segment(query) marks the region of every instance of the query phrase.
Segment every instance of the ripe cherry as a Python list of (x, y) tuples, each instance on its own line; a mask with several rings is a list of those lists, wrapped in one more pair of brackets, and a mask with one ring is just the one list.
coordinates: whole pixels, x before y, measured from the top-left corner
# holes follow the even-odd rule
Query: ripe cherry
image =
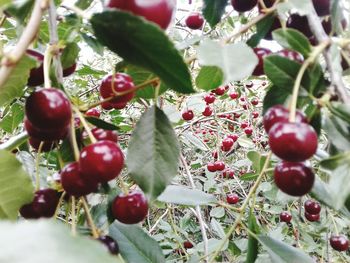
[(257, 76), (265, 75), (264, 74), (264, 57), (272, 53), (271, 52), (269, 49), (263, 48), (254, 48), (254, 51), (256, 55), (258, 58), (258, 64), (254, 70), (252, 74), (252, 75)]
[(251, 100), (251, 104), (255, 106), (259, 104), (259, 100), (256, 98), (255, 98)]
[(248, 122), (245, 121), (240, 124), (240, 128), (244, 129), (248, 127), (249, 126)]
[(348, 250), (349, 246), (349, 241), (347, 237), (343, 235), (332, 235), (330, 238), (330, 244), (332, 247), (334, 249), (338, 251), (344, 251)]
[(222, 144), (222, 150), (227, 152), (228, 151), (230, 150), (234, 143), (234, 142), (231, 138), (227, 137), (228, 138), (223, 139)]
[(275, 53), (283, 57), (287, 58), (291, 60), (299, 63), (302, 64), (304, 60), (303, 56), (299, 53), (293, 50), (284, 49), (277, 52)]
[(44, 82), (44, 76), (43, 67), (44, 55), (39, 52), (36, 51), (31, 49), (28, 49), (26, 52), (27, 55), (37, 60), (40, 64), (37, 68), (34, 68), (30, 70), (30, 75), (27, 83), (28, 85), (33, 87), (42, 85)]
[(314, 7), (318, 16), (326, 16), (330, 14), (330, 0), (312, 0)]
[(252, 111), (252, 117), (255, 119), (259, 117), (259, 112), (254, 111), (253, 113)]
[(231, 99), (235, 99), (239, 98), (239, 93), (235, 92), (230, 93), (229, 95)]
[(99, 118), (101, 114), (101, 111), (99, 109), (95, 108), (92, 108), (87, 111), (85, 113), (86, 116)]
[(284, 123), (280, 122), (273, 125), (268, 134), (269, 136), (269, 144), (272, 152), (280, 158), (287, 161), (293, 162), (297, 162), (304, 161), (308, 159), (314, 155), (317, 149), (318, 141), (317, 134), (313, 128), (309, 125), (304, 123)]
[[(115, 131), (109, 130), (105, 130), (101, 128), (96, 128), (98, 127), (91, 129), (91, 132), (98, 142), (99, 141), (106, 140), (114, 142), (117, 142), (118, 140), (118, 133)], [(83, 135), (83, 139), (88, 138), (88, 135), (86, 131), (84, 131), (82, 137)]]
[(207, 164), (207, 168), (209, 172), (216, 172), (217, 171), (215, 163), (211, 163), (211, 162)]
[(219, 96), (223, 95), (224, 93), (225, 95), (226, 90), (225, 86), (221, 86), (212, 91), (214, 93)]
[(159, 25), (161, 28), (166, 29), (169, 25), (172, 19), (174, 13), (176, 9), (176, 0), (149, 0), (145, 1), (133, 0), (108, 0), (107, 7), (113, 8), (117, 8), (123, 10), (128, 11), (136, 15), (142, 16), (146, 19)]
[(134, 191), (127, 194), (119, 194), (114, 200), (112, 204), (112, 213), (115, 219), (125, 224), (135, 224), (141, 222), (147, 216), (148, 210), (148, 203), (143, 193), (138, 191)]
[(250, 127), (248, 127), (244, 129), (244, 133), (248, 136), (252, 135), (253, 131), (254, 130)]
[(214, 94), (212, 93), (208, 93), (210, 94), (206, 94), (204, 97), (204, 101), (208, 104), (214, 103), (214, 102), (216, 98)]
[(182, 118), (187, 121), (189, 121), (193, 119), (194, 118), (194, 114), (192, 110), (185, 110), (182, 114)]
[[(101, 106), (104, 110), (109, 110), (113, 109), (113, 105), (111, 103), (107, 102), (103, 102), (102, 101)], [(123, 108), (128, 104), (126, 102), (124, 106), (120, 104), (119, 106)]]
[(292, 218), (291, 214), (285, 211), (284, 211), (280, 213), (279, 218), (280, 216), (280, 221), (283, 222), (288, 223), (290, 222)]
[(201, 29), (204, 23), (204, 19), (202, 15), (201, 14), (197, 12), (192, 12), (194, 13), (189, 14), (185, 21), (186, 25), (188, 28), (196, 30), (197, 29)]
[(110, 253), (114, 255), (118, 255), (119, 253), (119, 247), (117, 242), (111, 237), (107, 235), (108, 236), (100, 236), (98, 239), (100, 242), (104, 244)]
[(234, 9), (238, 12), (245, 12), (250, 10), (254, 8), (257, 4), (257, 0), (231, 0), (231, 3)]
[(315, 222), (320, 220), (320, 214), (314, 214), (316, 215), (310, 214), (305, 211), (304, 214), (305, 218), (309, 221), (311, 222)]
[(111, 141), (103, 140), (89, 145), (82, 149), (80, 154), (79, 165), (81, 173), (83, 178), (89, 181), (97, 182), (107, 182), (117, 177), (121, 171), (123, 167), (124, 163), (124, 157), (122, 152), (117, 144)]
[(217, 151), (213, 151), (212, 153), (212, 157), (215, 159), (219, 158), (218, 157), (218, 155)]
[(34, 138), (39, 141), (52, 141), (64, 139), (67, 135), (68, 131), (68, 127), (63, 127), (63, 129), (55, 130), (41, 130), (36, 128), (32, 125), (28, 119), (25, 119), (24, 124), (24, 126), (29, 136)]
[(251, 81), (250, 81), (246, 83), (245, 82), (245, 87), (249, 89), (253, 87), (254, 85), (255, 84)]
[(235, 193), (230, 193), (232, 194), (228, 194), (226, 197), (227, 203), (231, 204), (235, 204), (239, 202), (239, 196)]
[(203, 116), (207, 116), (207, 117), (212, 115), (213, 111), (213, 110), (210, 106), (206, 106), (204, 111), (202, 112)]
[(312, 200), (308, 199), (310, 200), (307, 200), (304, 204), (305, 211), (310, 214), (315, 215), (320, 213), (321, 209), (321, 204), (316, 201)]
[(184, 248), (186, 249), (190, 249), (194, 247), (192, 243), (189, 241), (185, 241), (183, 244)]
[(217, 161), (214, 163), (216, 171), (223, 171), (225, 168), (225, 163), (221, 161)]
[(63, 72), (63, 77), (67, 77), (71, 75), (75, 72), (77, 65), (75, 62), (74, 64), (73, 64), (70, 66), (66, 68), (64, 68), (62, 74)]
[(225, 169), (222, 173), (222, 177), (227, 178), (234, 178), (235, 174), (234, 171), (229, 168), (227, 169)]
[(274, 173), (274, 179), (275, 183), (280, 190), (292, 196), (302, 196), (308, 193), (311, 189), (314, 183), (315, 176), (311, 168), (304, 163), (298, 162), (287, 162), (283, 161), (278, 164), (275, 168)]
[(297, 14), (293, 14), (288, 18), (287, 23), (287, 27), (295, 29), (299, 31), (308, 37), (312, 37), (313, 34), (309, 26), (308, 21), (306, 16), (301, 16)]

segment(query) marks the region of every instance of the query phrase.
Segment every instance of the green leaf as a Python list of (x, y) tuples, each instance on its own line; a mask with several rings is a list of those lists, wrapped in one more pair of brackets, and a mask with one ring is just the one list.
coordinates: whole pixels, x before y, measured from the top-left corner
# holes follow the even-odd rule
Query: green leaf
[(13, 1), (12, 0), (13, 4), (7, 7), (6, 12), (10, 14), (11, 16), (15, 18), (21, 23), (23, 23), (27, 16), (29, 16), (32, 9), (34, 5), (35, 0), (24, 0), (20, 1)]
[(279, 43), (279, 44), (285, 48), (290, 49), (297, 51), (303, 55), (306, 59), (310, 54), (312, 50), (312, 49), (311, 45), (309, 41), (303, 34), (298, 31), (294, 29), (280, 29), (276, 30), (272, 33), (273, 37), (273, 39)]
[(271, 237), (262, 235), (259, 235), (258, 238), (259, 242), (264, 245), (268, 252), (270, 256), (271, 260), (272, 263), (301, 263), (299, 262), (308, 263), (313, 263), (314, 261), (312, 258), (307, 255), (301, 250), (287, 244), (281, 241), (275, 239)]
[(120, 130), (120, 128), (111, 123), (105, 121), (99, 118), (93, 117), (85, 117), (88, 122), (99, 128), (101, 128), (105, 130)]
[(350, 161), (350, 152), (345, 152), (347, 153), (343, 153), (333, 156), (332, 156), (326, 159), (324, 159), (319, 162), (320, 166), (324, 168), (325, 169), (332, 171), (334, 170), (342, 164)]
[(258, 176), (258, 174), (256, 173), (246, 173), (239, 177), (240, 180), (245, 181), (250, 181), (255, 180)]
[(349, 124), (350, 124), (350, 105), (348, 105), (338, 102), (332, 102), (328, 108), (331, 112), (332, 113), (336, 116)]
[[(122, 263), (123, 261), (118, 257), (112, 256), (100, 242), (87, 237), (73, 237), (70, 233), (70, 229), (58, 221), (48, 220), (38, 220), (34, 221), (21, 221), (16, 223), (0, 222), (0, 229), (2, 236), (0, 243), (2, 250), (0, 257), (0, 262), (17, 263), (29, 262), (28, 263), (39, 262), (62, 263), (60, 262), (71, 263), (75, 263), (79, 262), (90, 263), (102, 262), (107, 263)], [(26, 237), (23, 238), (24, 232)]]
[(349, 151), (350, 149), (350, 137), (349, 126), (347, 123), (340, 119), (334, 116), (329, 116), (325, 118), (325, 122), (324, 123), (323, 128), (328, 136), (328, 137), (332, 144), (340, 150), (345, 151)]
[(107, 72), (100, 70), (94, 69), (88, 66), (84, 65), (83, 67), (76, 71), (77, 74), (81, 76), (84, 76), (91, 75), (95, 77), (99, 77), (103, 76), (107, 74)]
[(75, 63), (76, 63), (79, 53), (80, 49), (77, 43), (73, 42), (69, 43), (67, 43), (65, 47), (61, 56), (61, 60), (63, 69), (69, 68), (71, 66)]
[(184, 62), (182, 57), (173, 44), (163, 31), (157, 26), (138, 16), (125, 12), (112, 10), (114, 11), (107, 11), (97, 14), (92, 17), (91, 22), (97, 38), (101, 43), (120, 56), (127, 62), (147, 69), (159, 76), (167, 86), (175, 91), (188, 94), (194, 92), (192, 85), (191, 76), (187, 66)]
[(204, 0), (203, 13), (204, 16), (206, 20), (210, 25), (212, 27), (214, 27), (220, 22), (221, 18), (225, 11), (225, 7), (226, 7), (228, 1), (226, 0)]
[(350, 177), (350, 167), (349, 162), (346, 162), (341, 165), (337, 167), (334, 171), (332, 171), (328, 185), (329, 185), (329, 189), (332, 194), (333, 192), (333, 202), (334, 208), (338, 210), (342, 208), (347, 198), (350, 194), (350, 183), (349, 185)]
[(21, 206), (32, 201), (34, 189), (30, 178), (23, 169), (21, 164), (12, 153), (0, 149), (0, 182), (1, 186), (0, 191), (0, 219), (9, 219), (14, 220), (17, 218), (18, 212)]
[[(258, 255), (259, 244), (257, 239), (251, 235), (249, 235), (248, 240), (248, 247), (246, 263), (254, 263)], [(248, 220), (248, 226), (249, 230), (255, 234), (259, 234), (260, 233), (260, 229), (257, 223), (253, 210), (250, 210), (250, 212)]]
[(104, 51), (104, 47), (97, 41), (97, 39), (91, 36), (84, 33), (80, 33), (82, 37), (82, 38), (86, 43), (89, 46), (98, 54), (102, 56)]
[(207, 205), (211, 203), (216, 203), (217, 201), (215, 197), (213, 195), (205, 193), (199, 190), (195, 189), (190, 189), (186, 187), (182, 186), (178, 186), (170, 185), (165, 190), (157, 199), (162, 202), (175, 204), (182, 205), (194, 206), (201, 205)]
[(154, 199), (162, 193), (177, 173), (180, 152), (178, 140), (169, 120), (162, 110), (154, 106), (146, 111), (141, 117), (135, 128), (130, 140), (126, 162), (130, 176), (140, 187), (149, 198)]
[(279, 19), (273, 14), (272, 14), (268, 16), (267, 16), (263, 19), (257, 23), (256, 28), (256, 32), (247, 42), (247, 44), (251, 47), (255, 47), (259, 44), (260, 40), (264, 38), (269, 31), (271, 27), (275, 20), (275, 19)]
[(4, 131), (8, 133), (12, 133), (18, 126), (23, 121), (24, 117), (24, 111), (23, 106), (17, 103), (14, 103), (11, 107), (10, 109), (2, 119), (0, 122), (0, 128), (4, 130)]
[(290, 94), (289, 91), (286, 90), (273, 85), (274, 86), (270, 86), (270, 87), (266, 93), (266, 94), (263, 101), (263, 114), (271, 107), (280, 104), (284, 104)]
[(126, 225), (118, 222), (114, 222), (110, 227), (109, 231), (109, 235), (117, 241), (119, 246), (120, 252), (123, 257), (127, 262), (148, 263), (156, 262), (159, 263), (165, 262), (165, 259), (161, 249), (156, 241), (150, 237), (147, 233), (144, 232), (142, 228), (136, 225)]
[(201, 89), (207, 91), (209, 91), (215, 89), (221, 85), (223, 81), (223, 73), (220, 68), (219, 68), (215, 66), (206, 66), (202, 67), (196, 79), (196, 86)]
[(78, 0), (75, 4), (75, 6), (83, 10), (87, 9), (91, 4), (94, 1), (92, 0)]
[(247, 156), (250, 161), (252, 161), (252, 166), (255, 172), (258, 174), (260, 173), (264, 165), (266, 160), (266, 156), (261, 155), (259, 152), (253, 151), (251, 151), (247, 153)]
[(23, 94), (23, 90), (27, 83), (29, 77), (30, 69), (36, 67), (36, 60), (33, 59), (27, 56), (24, 56), (14, 68), (8, 79), (4, 85), (0, 87), (0, 107), (7, 103), (18, 97), (19, 97)]

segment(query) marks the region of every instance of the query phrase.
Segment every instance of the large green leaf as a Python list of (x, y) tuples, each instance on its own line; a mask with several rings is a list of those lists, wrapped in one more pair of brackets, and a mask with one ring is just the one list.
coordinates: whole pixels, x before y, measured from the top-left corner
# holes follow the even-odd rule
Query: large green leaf
[(24, 111), (23, 106), (17, 103), (14, 103), (11, 107), (10, 109), (2, 119), (0, 122), (0, 128), (4, 130), (4, 131), (8, 133), (12, 133), (24, 119)]
[(100, 262), (107, 263), (122, 263), (123, 261), (119, 258), (111, 255), (103, 244), (86, 237), (73, 237), (70, 233), (70, 229), (60, 223), (49, 220), (38, 220), (34, 221), (22, 221), (17, 223), (1, 222), (0, 227), (1, 234), (0, 243), (2, 250), (0, 254), (0, 262), (15, 263), (39, 263), (43, 262), (58, 263), (79, 263), (77, 262), (92, 263)]
[(254, 151), (251, 151), (247, 153), (247, 156), (250, 161), (252, 161), (252, 166), (255, 172), (258, 174), (260, 173), (264, 165), (266, 160), (266, 156), (262, 155), (258, 152)]
[(62, 65), (63, 69), (69, 68), (71, 66), (75, 63), (76, 63), (79, 53), (80, 49), (77, 43), (73, 42), (69, 43), (67, 43), (62, 53), (61, 58)]
[[(248, 247), (246, 263), (254, 263), (258, 255), (259, 244), (257, 239), (251, 235), (249, 235), (248, 240)], [(253, 212), (253, 210), (250, 210), (250, 212), (248, 220), (248, 224), (249, 230), (255, 234), (260, 234), (260, 229), (258, 224), (257, 223), (256, 218)]]
[(219, 68), (215, 66), (205, 66), (203, 67), (202, 67), (196, 79), (196, 86), (201, 89), (208, 91), (215, 89), (221, 85), (223, 81), (223, 73), (220, 68)]
[(272, 14), (268, 16), (267, 16), (263, 19), (257, 23), (256, 28), (256, 32), (247, 42), (247, 44), (251, 47), (255, 47), (259, 44), (260, 40), (264, 38), (269, 31), (276, 18), (277, 17), (273, 14)]
[(338, 149), (342, 151), (349, 151), (350, 149), (350, 133), (348, 127), (349, 127), (347, 123), (340, 119), (335, 116), (326, 116), (324, 123), (323, 128), (326, 132), (332, 144)]
[(350, 194), (350, 183), (349, 185), (350, 177), (350, 169), (349, 162), (345, 162), (334, 170), (331, 174), (329, 182), (329, 189), (332, 194), (333, 192), (333, 203), (334, 207), (338, 210), (342, 208), (347, 198)]
[(275, 40), (281, 45), (285, 48), (290, 49), (297, 51), (303, 55), (304, 57), (308, 57), (311, 53), (312, 49), (311, 45), (309, 41), (303, 34), (298, 31), (294, 29), (277, 29), (279, 30), (275, 30), (272, 34), (274, 39)]
[(160, 28), (152, 23), (148, 22), (144, 19), (126, 12), (112, 10), (96, 14), (92, 17), (91, 22), (97, 38), (100, 42), (114, 52), (121, 56), (126, 62), (148, 69), (160, 77), (169, 88), (181, 93), (190, 93), (194, 92), (192, 85), (191, 77), (187, 66), (184, 62), (182, 57), (176, 49), (174, 45)]
[(149, 198), (154, 199), (162, 193), (177, 173), (180, 152), (178, 140), (169, 120), (162, 110), (157, 107), (153, 106), (142, 115), (134, 130), (129, 144), (127, 158), (126, 162), (130, 176), (136, 182)]
[(24, 20), (29, 16), (34, 5), (35, 0), (24, 0), (20, 1), (11, 1), (14, 3), (7, 7), (6, 12), (10, 14), (11, 16), (16, 18), (20, 23), (24, 23)]
[(136, 225), (126, 225), (118, 222), (114, 222), (110, 227), (109, 235), (115, 239), (118, 243), (121, 254), (126, 261), (132, 263), (151, 263), (155, 262), (160, 263), (165, 262), (165, 259), (161, 249), (156, 241), (143, 231), (142, 228)]
[(225, 11), (225, 8), (227, 4), (228, 0), (204, 0), (203, 13), (204, 16), (206, 20), (210, 25), (212, 27), (213, 27), (220, 22), (221, 18)]
[(290, 94), (289, 90), (283, 89), (285, 88), (280, 88), (276, 86), (272, 85), (267, 91), (263, 101), (263, 113), (264, 113), (271, 107), (275, 105), (282, 104), (284, 104)]
[(10, 219), (14, 220), (17, 218), (18, 212), (21, 206), (32, 201), (34, 189), (30, 178), (23, 169), (21, 163), (17, 160), (15, 156), (9, 152), (0, 149), (0, 213), (0, 218), (5, 219)]
[(23, 94), (23, 90), (27, 83), (29, 76), (30, 69), (36, 67), (36, 60), (33, 59), (27, 56), (24, 56), (15, 67), (12, 72), (10, 76), (4, 85), (0, 87), (0, 106), (2, 106), (15, 98), (20, 96)]

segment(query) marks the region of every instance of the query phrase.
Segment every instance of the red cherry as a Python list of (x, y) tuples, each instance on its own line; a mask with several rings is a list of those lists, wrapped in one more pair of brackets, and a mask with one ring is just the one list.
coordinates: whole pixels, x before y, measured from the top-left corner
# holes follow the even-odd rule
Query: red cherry
[(227, 178), (234, 178), (235, 175), (233, 170), (229, 169), (225, 169), (222, 173), (222, 177)]
[(236, 119), (240, 117), (241, 115), (241, 113), (239, 113), (235, 112), (234, 114), (234, 118), (236, 118)]
[(229, 94), (230, 98), (233, 99), (237, 99), (239, 96), (240, 95), (236, 92), (233, 92)]
[(309, 200), (311, 199), (307, 200), (304, 204), (305, 211), (310, 214), (315, 215), (320, 213), (321, 209), (321, 205), (317, 201)]
[(279, 51), (275, 54), (277, 54), (281, 56), (289, 59), (299, 63), (301, 64), (305, 61), (304, 60), (303, 56), (299, 53), (295, 51), (286, 49), (284, 49)]
[[(109, 110), (113, 109), (113, 105), (111, 103), (107, 102), (103, 102), (101, 105), (101, 107), (105, 110)], [(124, 108), (125, 107), (127, 103), (126, 102), (124, 107), (121, 108)]]
[(238, 99), (242, 102), (245, 102), (246, 100), (246, 98), (245, 97), (241, 97)]
[(28, 119), (25, 119), (24, 123), (24, 127), (30, 137), (34, 137), (37, 141), (52, 141), (64, 139), (67, 135), (68, 131), (68, 127), (64, 127), (63, 129), (57, 130), (41, 130), (36, 128), (32, 125)]
[(217, 170), (215, 163), (208, 163), (207, 166), (207, 170), (210, 172), (216, 172)]
[(304, 163), (298, 162), (284, 162), (279, 163), (275, 168), (274, 173), (274, 179), (275, 183), (280, 190), (292, 196), (302, 196), (308, 193), (311, 189), (314, 183), (315, 176), (311, 168)]
[(81, 125), (81, 121), (80, 118), (76, 117), (74, 117), (74, 126), (76, 129), (80, 128), (82, 124)]
[(245, 121), (240, 124), (240, 128), (244, 129), (248, 127), (249, 126), (248, 122)]
[(119, 253), (119, 248), (118, 244), (114, 239), (109, 236), (100, 236), (98, 239), (100, 242), (104, 244), (110, 253), (114, 255), (118, 255)]
[(187, 110), (182, 113), (182, 118), (187, 121), (189, 121), (193, 119), (194, 118), (194, 114), (192, 110)]
[(186, 25), (188, 28), (196, 30), (197, 29), (201, 29), (204, 23), (204, 19), (202, 15), (201, 14), (197, 12), (192, 12), (194, 13), (189, 14), (185, 21)]
[(107, 7), (113, 8), (117, 8), (123, 10), (131, 12), (136, 15), (142, 16), (146, 19), (159, 25), (161, 28), (166, 29), (169, 25), (176, 9), (176, 0), (149, 0), (145, 1), (135, 0), (108, 0)]
[(263, 66), (264, 60), (263, 62), (264, 57), (272, 53), (271, 52), (269, 49), (263, 48), (254, 48), (254, 51), (256, 55), (258, 58), (258, 64), (254, 70), (252, 74), (252, 75), (257, 76), (265, 75), (264, 74), (264, 70)]
[(349, 241), (347, 237), (343, 235), (332, 235), (330, 238), (330, 244), (332, 247), (334, 249), (338, 251), (344, 251), (348, 250), (349, 246)]
[(38, 151), (40, 146), (41, 142), (43, 142), (42, 149), (41, 147), (41, 152), (48, 152), (52, 150), (56, 147), (56, 142), (52, 141), (42, 141), (37, 139), (33, 137), (30, 137), (29, 140), (29, 144), (37, 151)]
[(254, 118), (258, 118), (259, 116), (259, 112), (254, 111), (253, 113), (252, 111), (252, 117)]
[(225, 95), (226, 90), (225, 86), (221, 86), (212, 91), (214, 93), (219, 96), (223, 95), (224, 93)]
[(77, 197), (83, 196), (91, 193), (97, 190), (97, 185), (95, 182), (89, 181), (82, 177), (81, 173), (79, 169), (79, 164), (78, 162), (74, 162), (65, 166), (62, 170), (60, 174), (61, 178), (61, 182), (63, 189), (68, 193), (66, 194), (71, 195)]
[(248, 11), (252, 9), (256, 6), (258, 1), (256, 0), (231, 0), (231, 3), (234, 9), (238, 12), (244, 12)]
[(223, 171), (225, 168), (225, 163), (221, 161), (217, 161), (214, 163), (216, 171)]
[(313, 35), (313, 34), (309, 26), (308, 21), (306, 16), (301, 16), (297, 14), (293, 14), (288, 18), (287, 23), (287, 27), (295, 29), (299, 31), (308, 37), (312, 37)]
[(210, 106), (206, 106), (204, 111), (202, 113), (203, 115), (209, 117), (207, 116), (211, 116), (213, 111), (211, 107)]
[(75, 72), (77, 65), (75, 62), (74, 64), (64, 69), (63, 70), (63, 77), (67, 77), (71, 75)]
[[(99, 128), (95, 127), (97, 128), (93, 128), (91, 131), (93, 135), (96, 139), (98, 141), (106, 140), (108, 141), (117, 142), (118, 140), (118, 133), (115, 131), (110, 130), (106, 130)], [(86, 131), (84, 131), (83, 134), (83, 139), (88, 138), (88, 135)]]
[(44, 82), (44, 78), (43, 65), (44, 55), (34, 50), (28, 49), (26, 52), (27, 55), (37, 60), (40, 64), (37, 68), (34, 68), (30, 70), (30, 74), (27, 85), (30, 86), (34, 87), (35, 86), (39, 86), (43, 84)]
[(27, 119), (32, 123), (35, 128), (43, 130), (59, 130), (69, 125), (71, 119), (72, 113), (71, 106), (70, 102), (64, 93), (60, 90), (53, 88), (46, 88), (42, 89), (39, 89), (35, 91), (30, 95), (26, 101), (25, 107), (25, 111)]
[(117, 144), (111, 141), (103, 140), (87, 146), (83, 148), (80, 154), (79, 165), (81, 173), (83, 178), (89, 181), (100, 182), (107, 182), (117, 177), (120, 173), (123, 167), (124, 163), (124, 157), (122, 152)]
[(250, 127), (248, 127), (244, 129), (244, 133), (248, 136), (252, 135), (253, 131), (254, 130)]
[(234, 144), (234, 140), (228, 137), (224, 139), (223, 139), (222, 143), (222, 147), (226, 150), (224, 151), (229, 151), (233, 145)]
[(315, 222), (320, 220), (320, 214), (315, 214), (317, 215), (310, 214), (305, 211), (304, 215), (307, 220), (311, 222)]
[(233, 193), (232, 194), (228, 194), (226, 197), (227, 203), (231, 204), (235, 204), (239, 202), (239, 196), (237, 194)]
[(189, 241), (185, 241), (183, 244), (184, 248), (186, 249), (190, 249), (194, 247), (192, 243)]
[(92, 108), (87, 111), (85, 113), (86, 116), (99, 118), (101, 114), (101, 111), (99, 109), (95, 108)]
[(251, 100), (251, 104), (255, 106), (259, 104), (259, 100), (255, 98)]
[(317, 149), (318, 141), (317, 134), (313, 128), (309, 125), (304, 123), (280, 123), (282, 122), (274, 124), (268, 133), (269, 137), (269, 144), (272, 152), (280, 158), (284, 160), (294, 162), (298, 162), (303, 161), (308, 159), (314, 155)]
[(312, 0), (314, 7), (318, 16), (325, 16), (330, 15), (330, 0)]
[(292, 218), (291, 214), (285, 211), (284, 211), (280, 213), (280, 221), (283, 222), (288, 223), (290, 222)]
[(147, 215), (148, 211), (148, 203), (143, 193), (141, 192), (135, 191), (127, 194), (128, 195), (122, 194), (118, 195), (114, 200), (112, 206), (112, 213), (115, 219), (125, 224), (135, 224), (140, 222), (144, 220)]
[(237, 141), (239, 137), (237, 137), (239, 136), (235, 134), (231, 134), (226, 136), (229, 138), (231, 138), (235, 143)]
[(251, 81), (250, 81), (246, 83), (245, 82), (245, 87), (249, 89), (253, 87), (254, 85), (255, 84)]
[(210, 94), (206, 94), (204, 97), (204, 101), (208, 104), (214, 103), (214, 102), (216, 98), (214, 94), (212, 93), (208, 93)]
[(217, 151), (213, 151), (215, 152), (212, 152), (212, 156), (215, 160), (216, 159), (218, 158), (218, 154)]

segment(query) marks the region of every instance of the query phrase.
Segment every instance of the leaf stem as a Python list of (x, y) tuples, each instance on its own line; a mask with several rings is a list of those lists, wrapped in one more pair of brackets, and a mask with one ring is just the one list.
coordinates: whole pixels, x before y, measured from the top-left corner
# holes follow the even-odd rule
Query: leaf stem
[(97, 141), (93, 134), (92, 133), (90, 128), (85, 118), (79, 110), (78, 108), (74, 107), (73, 107), (75, 112), (78, 116), (82, 123), (84, 127), (84, 128), (88, 134), (89, 137), (92, 143), (96, 143)]

